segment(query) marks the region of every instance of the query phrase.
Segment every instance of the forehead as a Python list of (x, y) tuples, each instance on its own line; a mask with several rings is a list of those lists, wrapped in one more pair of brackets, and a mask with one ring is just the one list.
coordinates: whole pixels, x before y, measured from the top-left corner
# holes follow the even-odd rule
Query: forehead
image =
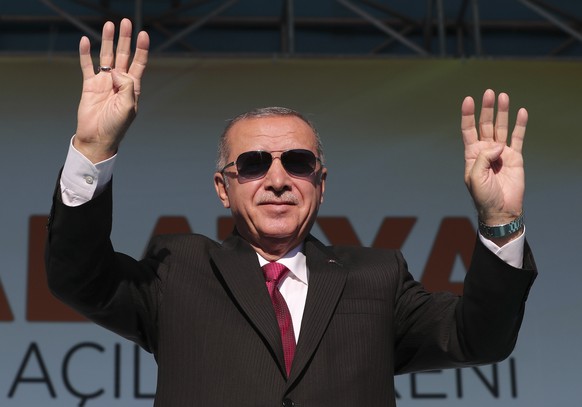
[(316, 140), (314, 132), (308, 124), (297, 116), (270, 116), (266, 117), (243, 119), (233, 125), (229, 130), (227, 135), (228, 139), (229, 149), (232, 156), (236, 156), (244, 151), (257, 150), (276, 151), (297, 148), (301, 148), (316, 151)]

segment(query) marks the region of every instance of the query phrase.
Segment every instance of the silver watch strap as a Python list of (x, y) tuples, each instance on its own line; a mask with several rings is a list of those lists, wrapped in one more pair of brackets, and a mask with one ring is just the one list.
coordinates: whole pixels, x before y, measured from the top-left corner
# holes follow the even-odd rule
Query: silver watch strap
[(486, 238), (490, 239), (495, 238), (500, 238), (508, 236), (513, 234), (520, 230), (524, 224), (524, 215), (523, 213), (517, 218), (509, 223), (501, 225), (489, 226), (480, 221), (479, 222), (479, 230), (482, 235)]

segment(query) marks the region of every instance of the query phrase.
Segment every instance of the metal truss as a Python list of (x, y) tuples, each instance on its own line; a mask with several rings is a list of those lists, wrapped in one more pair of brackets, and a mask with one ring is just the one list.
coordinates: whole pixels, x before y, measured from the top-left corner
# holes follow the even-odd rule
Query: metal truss
[[(178, 55), (221, 56), (280, 55), (288, 57), (324, 56), (503, 57), (581, 57), (582, 53), (582, 19), (558, 6), (571, 0), (555, 1), (550, 5), (541, 0), (505, 0), (519, 6), (520, 12), (501, 18), (481, 18), (482, 11), (487, 11), (488, 1), (468, 0), (409, 0), (407, 9), (397, 10), (390, 0), (278, 0), (264, 0), (265, 9), (256, 6), (261, 1), (229, 0), (28, 0), (34, 3), (35, 12), (3, 12), (0, 16), (0, 53), (19, 53), (74, 52), (70, 45), (81, 35), (87, 35), (94, 43), (100, 40), (100, 28), (105, 20), (118, 21), (123, 15), (132, 18), (136, 31), (146, 29), (152, 38), (152, 51), (159, 54)], [(326, 7), (316, 8), (324, 3)]]

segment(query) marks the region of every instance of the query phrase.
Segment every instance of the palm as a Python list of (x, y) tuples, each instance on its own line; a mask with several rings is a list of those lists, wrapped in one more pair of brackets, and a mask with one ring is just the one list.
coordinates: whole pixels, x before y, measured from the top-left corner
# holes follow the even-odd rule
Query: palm
[(511, 144), (507, 145), (509, 99), (504, 93), (499, 95), (497, 118), (494, 123), (494, 117), (495, 94), (489, 90), (484, 93), (478, 131), (475, 125), (474, 109), (474, 101), (470, 98), (465, 98), (462, 109), (462, 130), (465, 147), (465, 181), (474, 201), (482, 220), (491, 223), (503, 223), (518, 216), (522, 211), (524, 190), (525, 186), (523, 158), (521, 153), (527, 120), (527, 112), (523, 108), (518, 112), (516, 124), (511, 137)]
[[(95, 76), (84, 81), (82, 95), (78, 111), (78, 124), (77, 133), (78, 137), (96, 138), (102, 141), (109, 139), (115, 140), (118, 133), (123, 133), (133, 118), (131, 110), (135, 112), (136, 104), (132, 99), (128, 100), (118, 93), (117, 89), (114, 88), (112, 79), (110, 74), (104, 73), (95, 75)], [(135, 82), (135, 78), (131, 78)]]
[[(523, 203), (524, 183), (524, 179), (523, 160), (521, 155), (512, 150), (508, 147), (504, 147), (503, 151), (499, 160), (492, 164), (486, 174), (482, 174), (479, 180), (483, 183), (477, 188), (472, 188), (472, 192), (476, 201), (481, 203), (481, 206), (488, 208), (499, 208), (500, 212), (519, 213)], [(476, 160), (481, 150), (491, 148), (490, 143), (480, 141), (475, 144), (468, 146), (465, 153), (466, 167), (466, 174), (470, 177)]]

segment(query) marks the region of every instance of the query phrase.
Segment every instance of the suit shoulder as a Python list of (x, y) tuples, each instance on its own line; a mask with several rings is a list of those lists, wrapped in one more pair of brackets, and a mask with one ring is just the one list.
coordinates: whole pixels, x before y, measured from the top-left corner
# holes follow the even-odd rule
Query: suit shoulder
[(189, 251), (193, 250), (200, 251), (207, 251), (213, 248), (220, 247), (222, 244), (201, 234), (166, 234), (162, 235), (157, 235), (153, 236), (148, 245), (147, 253), (150, 255), (165, 250), (169, 250), (173, 252), (185, 250)]
[(340, 261), (349, 264), (366, 264), (370, 265), (376, 263), (385, 265), (388, 264), (397, 264), (404, 263), (403, 257), (400, 251), (395, 249), (376, 248), (357, 246), (328, 246), (328, 249), (334, 253)]
[(161, 244), (193, 244), (191, 243), (215, 246), (220, 246), (220, 243), (206, 236), (201, 234), (191, 233), (181, 233), (177, 234), (168, 234), (154, 235), (151, 240), (152, 243)]

